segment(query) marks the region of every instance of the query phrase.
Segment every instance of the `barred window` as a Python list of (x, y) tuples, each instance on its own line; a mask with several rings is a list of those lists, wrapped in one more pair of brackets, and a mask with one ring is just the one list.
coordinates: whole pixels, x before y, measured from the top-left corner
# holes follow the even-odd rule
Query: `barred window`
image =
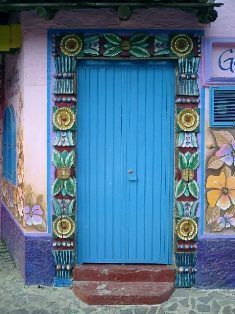
[(210, 90), (210, 107), (211, 111), (210, 118), (210, 123), (211, 127), (234, 127), (235, 125), (235, 87), (231, 86), (221, 86), (217, 87), (211, 87)]
[(15, 184), (16, 182), (16, 132), (15, 117), (14, 110), (12, 106), (10, 106), (5, 109), (3, 120), (3, 145), (2, 149), (3, 165), (3, 177), (4, 177), (9, 181)]

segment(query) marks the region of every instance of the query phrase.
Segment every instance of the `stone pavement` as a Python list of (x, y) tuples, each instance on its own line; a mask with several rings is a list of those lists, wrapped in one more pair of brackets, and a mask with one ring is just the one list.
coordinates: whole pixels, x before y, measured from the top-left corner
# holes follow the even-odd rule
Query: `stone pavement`
[(0, 241), (0, 314), (65, 314), (88, 313), (97, 314), (101, 313), (116, 314), (155, 314), (168, 314), (172, 313), (187, 314), (201, 313), (224, 314), (235, 314), (235, 290), (210, 290), (188, 289), (177, 289), (170, 300), (161, 305), (151, 306), (89, 306), (78, 300), (74, 295), (71, 289), (65, 288), (46, 287), (38, 286), (25, 286), (20, 275), (15, 266), (3, 243)]

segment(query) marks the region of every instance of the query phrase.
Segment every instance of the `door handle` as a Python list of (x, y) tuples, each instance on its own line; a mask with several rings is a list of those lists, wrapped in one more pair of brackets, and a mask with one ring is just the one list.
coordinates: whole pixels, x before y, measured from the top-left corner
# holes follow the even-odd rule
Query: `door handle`
[(133, 169), (128, 169), (128, 177), (129, 181), (137, 181), (137, 178), (135, 174)]

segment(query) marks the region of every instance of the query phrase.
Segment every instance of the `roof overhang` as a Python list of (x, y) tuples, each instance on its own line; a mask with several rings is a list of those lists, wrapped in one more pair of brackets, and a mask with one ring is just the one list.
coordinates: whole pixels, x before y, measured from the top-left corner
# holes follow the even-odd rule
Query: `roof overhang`
[(114, 2), (109, 0), (103, 1), (97, 1), (71, 0), (67, 2), (58, 0), (44, 1), (37, 3), (33, 1), (18, 1), (6, 0), (2, 1), (0, 0), (0, 12), (8, 13), (29, 10), (36, 10), (39, 15), (47, 19), (52, 19), (56, 13), (61, 10), (74, 10), (86, 8), (112, 8), (117, 10), (119, 18), (123, 20), (129, 19), (133, 10), (137, 8), (172, 8), (190, 11), (194, 11), (197, 16), (200, 23), (210, 23), (215, 21), (217, 17), (217, 13), (216, 8), (224, 4), (222, 3), (217, 3), (213, 0), (190, 0), (186, 1), (174, 0), (150, 0), (140, 1), (142, 0), (130, 1)]

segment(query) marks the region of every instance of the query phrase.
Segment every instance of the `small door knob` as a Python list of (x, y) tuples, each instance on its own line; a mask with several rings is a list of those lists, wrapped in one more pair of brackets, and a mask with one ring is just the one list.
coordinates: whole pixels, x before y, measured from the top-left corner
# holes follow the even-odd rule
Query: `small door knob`
[(133, 174), (134, 170), (133, 172), (133, 169), (129, 169), (128, 172), (128, 174)]

